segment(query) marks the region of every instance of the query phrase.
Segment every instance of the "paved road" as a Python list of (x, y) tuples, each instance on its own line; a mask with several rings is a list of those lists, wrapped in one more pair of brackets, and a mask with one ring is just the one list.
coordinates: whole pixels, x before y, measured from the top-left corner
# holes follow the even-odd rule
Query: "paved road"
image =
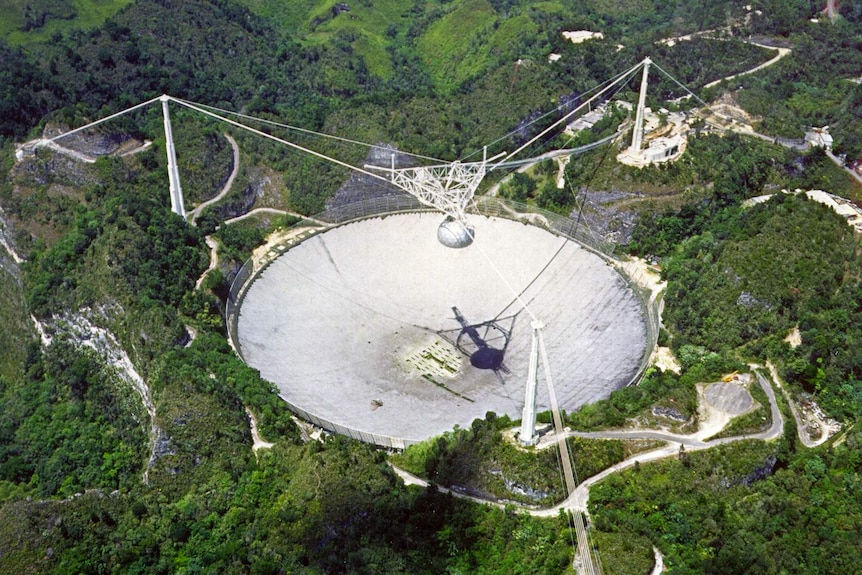
[(842, 168), (846, 171), (854, 178), (860, 183), (862, 183), (862, 176), (854, 170), (844, 165), (844, 164), (838, 157), (834, 156), (831, 150), (827, 150), (826, 155), (837, 165)]
[(235, 223), (260, 213), (268, 213), (285, 215), (289, 215), (313, 222), (314, 223), (323, 226), (329, 226), (329, 223), (302, 214), (294, 211), (265, 207), (257, 208), (239, 216), (226, 220), (222, 225)]
[(766, 431), (756, 434), (723, 438), (705, 441), (696, 434), (685, 435), (654, 431), (629, 430), (586, 433), (582, 432), (569, 432), (568, 436), (598, 439), (654, 439), (668, 442), (667, 446), (654, 450), (638, 454), (613, 466), (598, 474), (583, 481), (565, 501), (551, 508), (528, 512), (538, 516), (555, 516), (561, 508), (586, 512), (590, 486), (600, 481), (609, 475), (635, 465), (636, 461), (641, 463), (678, 455), (681, 446), (685, 446), (686, 451), (694, 451), (713, 447), (744, 439), (771, 440), (781, 437), (784, 425), (784, 420), (776, 401), (773, 388), (757, 369), (755, 374), (770, 403), (772, 424)]
[(751, 41), (747, 42), (751, 44), (760, 47), (779, 51), (778, 54), (772, 59), (749, 70), (733, 75), (711, 82), (705, 85), (704, 88), (710, 88), (724, 81), (729, 80), (761, 70), (776, 63), (792, 51), (788, 48), (783, 48), (761, 44)]
[[(784, 419), (778, 407), (773, 388), (769, 381), (761, 374), (759, 369), (755, 369), (755, 374), (760, 385), (766, 394), (770, 404), (772, 423), (768, 430), (755, 434), (723, 438), (706, 441), (697, 434), (677, 434), (653, 430), (625, 430), (590, 432), (568, 431), (564, 437), (579, 437), (593, 439), (650, 439), (668, 442), (666, 446), (653, 450), (637, 454), (606, 469), (600, 473), (581, 482), (575, 490), (566, 500), (552, 507), (541, 509), (533, 509), (522, 507), (523, 511), (534, 516), (545, 517), (557, 516), (561, 509), (586, 512), (590, 486), (613, 474), (638, 464), (670, 457), (678, 456), (681, 446), (685, 446), (687, 452), (705, 449), (745, 439), (751, 439), (767, 441), (779, 438), (783, 433)], [(396, 473), (409, 485), (429, 486), (427, 481), (396, 467), (392, 466)], [(500, 507), (502, 504), (467, 496), (438, 486), (438, 490), (475, 501)], [(542, 448), (555, 444), (548, 441)]]

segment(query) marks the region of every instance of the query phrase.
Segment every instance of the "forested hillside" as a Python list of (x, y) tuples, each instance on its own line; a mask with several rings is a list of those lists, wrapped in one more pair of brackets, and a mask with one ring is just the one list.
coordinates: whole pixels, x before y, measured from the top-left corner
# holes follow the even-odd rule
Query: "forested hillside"
[[(450, 161), (470, 157), (492, 142), (511, 150), (549, 123), (544, 114), (650, 57), (702, 100), (736, 106), (764, 140), (697, 127), (680, 162), (640, 170), (615, 163), (616, 148), (600, 148), (569, 161), (563, 190), (553, 184), (556, 167), (547, 161), (508, 181), (500, 194), (563, 213), (573, 213), (612, 232), (620, 220), (631, 229), (617, 252), (650, 257), (668, 282), (661, 342), (681, 357), (683, 374), (650, 370), (642, 384), (569, 416), (572, 426), (594, 429), (622, 425), (657, 406), (677, 410), (696, 422), (696, 384), (756, 362), (774, 361), (793, 394), (811, 393), (845, 431), (822, 448), (799, 445), (790, 423), (781, 442), (740, 442), (613, 475), (592, 490), (590, 509), (606, 573), (647, 574), (657, 547), (672, 573), (825, 573), (858, 571), (860, 441), (855, 426), (862, 403), (860, 237), (838, 216), (818, 204), (780, 190), (820, 188), (858, 201), (861, 187), (819, 150), (802, 152), (775, 144), (774, 137), (800, 138), (809, 127), (830, 125), (836, 156), (862, 157), (862, 8), (843, 1), (836, 22), (825, 21), (820, 3), (803, 0), (660, 1), (384, 0), (142, 0), (132, 1), (0, 0), (0, 296), (0, 541), (0, 573), (572, 573), (572, 535), (564, 518), (541, 519), (402, 484), (382, 451), (340, 437), (309, 441), (271, 384), (241, 362), (227, 343), (222, 312), (229, 282), (240, 264), (267, 234), (297, 220), (270, 216), (220, 227), (220, 266), (204, 276), (210, 254), (204, 238), (225, 220), (259, 206), (310, 215), (323, 209), (348, 177), (345, 169), (234, 131), (182, 108), (171, 111), (188, 205), (212, 199), (237, 169), (229, 195), (190, 225), (169, 210), (163, 124), (158, 109), (144, 109), (93, 130), (75, 143), (86, 149), (133, 150), (129, 155), (105, 154), (89, 164), (44, 148), (16, 163), (15, 144), (85, 124), (163, 94), (312, 130)], [(513, 423), (490, 412), (486, 418), (401, 455), (400, 463), (433, 480), (504, 500), (512, 484), (551, 503), (562, 496), (550, 451), (537, 458), (504, 442), (500, 432)], [(652, 444), (575, 440), (579, 469), (591, 475)], [(365, 160), (367, 147), (293, 132), (295, 141), (358, 166)], [(694, 105), (680, 84), (658, 75), (648, 105), (683, 111)], [(544, 139), (537, 152), (609, 136), (627, 114), (620, 107), (591, 133)], [(766, 69), (706, 88), (706, 84), (753, 68), (776, 55), (769, 46), (787, 47), (790, 54)], [(604, 37), (575, 45), (562, 36), (568, 29), (601, 32)], [(249, 412), (272, 447), (253, 451)], [(770, 202), (743, 209), (744, 199), (775, 192)], [(634, 102), (636, 79), (615, 97)], [(792, 347), (784, 338), (798, 328), (802, 343)], [(761, 424), (752, 417), (739, 425), (745, 433)]]

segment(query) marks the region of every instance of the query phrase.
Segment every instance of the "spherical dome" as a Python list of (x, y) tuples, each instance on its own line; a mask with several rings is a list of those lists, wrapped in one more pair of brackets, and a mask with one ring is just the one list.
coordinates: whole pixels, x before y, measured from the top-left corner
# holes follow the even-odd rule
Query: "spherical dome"
[(454, 248), (464, 248), (472, 244), (475, 233), (473, 228), (462, 223), (456, 220), (447, 218), (438, 228), (437, 236), (440, 243), (447, 247)]

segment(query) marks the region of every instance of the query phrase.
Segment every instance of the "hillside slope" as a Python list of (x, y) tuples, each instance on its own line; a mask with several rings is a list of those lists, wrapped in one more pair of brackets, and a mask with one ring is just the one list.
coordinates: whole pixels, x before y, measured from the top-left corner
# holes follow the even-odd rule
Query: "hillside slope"
[[(754, 67), (773, 51), (735, 39), (756, 33), (795, 50), (772, 70), (698, 93), (709, 99), (725, 92), (760, 117), (758, 128), (771, 135), (795, 134), (812, 122), (832, 124), (838, 152), (862, 153), (860, 87), (846, 78), (860, 69), (860, 9), (847, 1), (836, 25), (810, 22), (816, 8), (803, 0), (642, 1), (394, 0), (191, 0), (0, 2), (11, 16), (0, 29), (0, 235), (26, 262), (18, 263), (0, 246), (0, 326), (0, 573), (571, 573), (571, 535), (564, 519), (542, 520), (402, 484), (378, 450), (336, 436), (308, 442), (271, 384), (241, 362), (226, 342), (222, 314), (229, 281), (251, 249), (288, 219), (263, 218), (220, 228), (220, 263), (202, 279), (210, 252), (203, 237), (230, 216), (259, 206), (313, 213), (345, 182), (345, 171), (172, 107), (180, 163), (191, 206), (213, 196), (235, 167), (227, 130), (240, 148), (236, 180), (226, 200), (191, 227), (169, 210), (162, 119), (157, 106), (95, 130), (83, 140), (141, 146), (139, 153), (84, 163), (45, 149), (15, 164), (13, 143), (81, 125), (164, 93), (277, 121), (446, 160), (472, 157), (488, 143), (510, 151), (543, 127), (544, 114), (654, 53), (677, 78), (694, 87)], [(609, 148), (574, 158), (565, 171), (568, 187), (557, 189), (550, 161), (523, 174), (525, 200), (570, 213), (583, 200), (626, 197), (634, 230), (629, 248), (663, 263), (669, 283), (664, 344), (688, 352), (685, 375), (655, 374), (648, 386), (614, 396), (608, 403), (623, 424), (630, 412), (673, 404), (692, 412), (694, 375), (709, 366), (776, 360), (793, 390), (812, 393), (851, 430), (816, 452), (794, 444), (792, 428), (774, 444), (744, 442), (611, 476), (591, 501), (600, 548), (613, 551), (608, 573), (645, 574), (656, 545), (676, 573), (858, 572), (862, 436), (853, 428), (862, 400), (859, 350), (859, 240), (838, 216), (791, 196), (744, 212), (742, 199), (783, 188), (823, 186), (852, 197), (860, 189), (821, 153), (800, 154), (763, 140), (702, 133), (678, 164), (637, 170), (617, 165)], [(365, 161), (367, 147), (270, 126), (264, 128), (355, 164)], [(435, 445), (446, 477), (470, 477), (445, 441)], [(648, 103), (657, 107), (684, 93), (672, 80), (660, 80)], [(735, 33), (665, 45), (659, 39), (716, 29)], [(601, 39), (574, 45), (561, 35), (562, 30), (602, 31)], [(253, 452), (250, 412), (273, 447)], [(489, 426), (480, 422), (452, 438), (486, 437)], [(797, 326), (803, 343), (794, 349), (783, 338)], [(44, 23), (24, 32), (25, 11)], [(619, 96), (633, 101), (635, 80)], [(557, 479), (542, 475), (527, 491)]]

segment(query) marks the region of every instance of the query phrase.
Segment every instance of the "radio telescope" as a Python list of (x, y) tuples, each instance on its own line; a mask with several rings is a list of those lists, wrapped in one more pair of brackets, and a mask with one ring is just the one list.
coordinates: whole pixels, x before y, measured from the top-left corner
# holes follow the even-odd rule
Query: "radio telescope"
[[(473, 246), (454, 250), (438, 242), (439, 212), (413, 212), (362, 218), (311, 236), (277, 257), (248, 283), (237, 312), (235, 344), (246, 362), (277, 386), (280, 394), (300, 416), (327, 429), (385, 446), (403, 447), (484, 417), (488, 411), (520, 418), (524, 404), (524, 380), (530, 364), (533, 323), (520, 302), (526, 302), (534, 315), (548, 319), (543, 338), (553, 362), (559, 406), (567, 411), (608, 396), (610, 392), (633, 381), (648, 351), (645, 311), (637, 294), (605, 258), (568, 238), (519, 221), (473, 213), (465, 214), (466, 224), (476, 231)], [(536, 401), (538, 410), (549, 408), (548, 394), (539, 389)]]

